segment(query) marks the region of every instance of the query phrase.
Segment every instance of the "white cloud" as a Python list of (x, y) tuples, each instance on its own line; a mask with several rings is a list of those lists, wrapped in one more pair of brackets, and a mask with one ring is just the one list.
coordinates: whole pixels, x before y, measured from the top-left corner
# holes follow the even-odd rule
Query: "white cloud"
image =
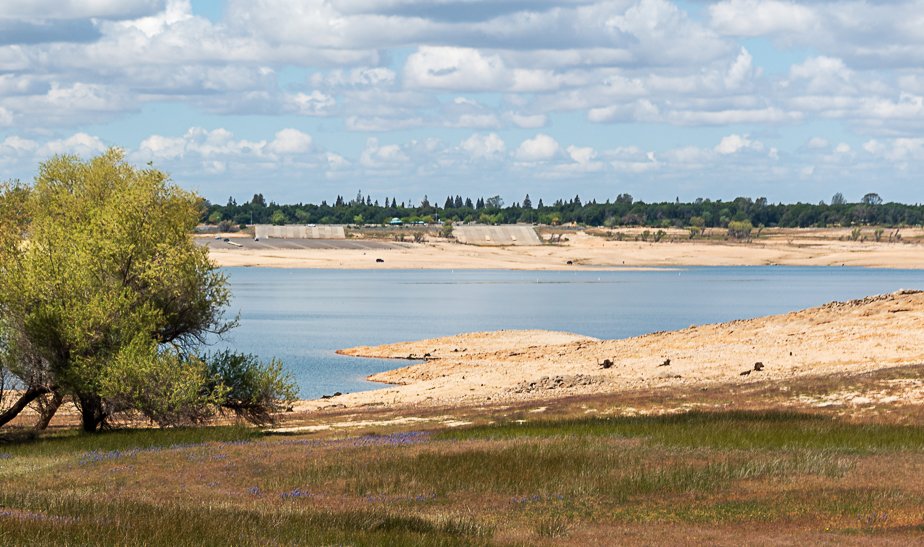
[(267, 150), (275, 154), (300, 154), (308, 152), (312, 150), (312, 136), (295, 129), (287, 128), (276, 133), (274, 140), (267, 145)]
[(548, 117), (544, 114), (522, 114), (514, 112), (507, 112), (504, 117), (517, 127), (527, 129), (535, 129), (543, 127), (548, 123)]
[(780, 32), (807, 33), (818, 24), (817, 16), (811, 8), (790, 1), (768, 0), (727, 0), (708, 6), (713, 28), (723, 34), (742, 36), (758, 36)]
[(824, 149), (829, 146), (829, 142), (825, 139), (821, 137), (812, 137), (806, 144), (809, 149)]
[(164, 0), (4, 0), (2, 8), (3, 16), (9, 18), (38, 19), (72, 19), (97, 17), (110, 18), (130, 17), (153, 12), (160, 8), (164, 5)]
[(180, 158), (185, 154), (187, 140), (183, 138), (176, 138), (166, 137), (159, 135), (152, 135), (141, 142), (139, 146), (139, 152), (151, 158), (172, 159)]
[(409, 56), (404, 67), (405, 83), (414, 87), (461, 90), (493, 90), (506, 88), (510, 82), (510, 73), (502, 60), (496, 55), (483, 55), (480, 51), (469, 48), (423, 46)]
[(294, 111), (299, 114), (309, 116), (323, 116), (331, 114), (336, 105), (336, 100), (331, 96), (316, 90), (309, 94), (303, 93), (292, 94), (287, 97), (288, 102), (292, 105)]
[(750, 78), (754, 76), (754, 70), (752, 65), (753, 59), (751, 55), (746, 49), (742, 47), (736, 59), (729, 69), (725, 76), (724, 81), (725, 86), (730, 89), (736, 89), (742, 86)]
[(384, 145), (380, 145), (378, 139), (374, 138), (369, 138), (361, 154), (360, 163), (363, 167), (370, 169), (393, 169), (406, 166), (411, 160), (399, 146), (395, 144)]
[(349, 70), (337, 69), (325, 74), (317, 73), (312, 75), (310, 79), (311, 84), (315, 86), (334, 87), (367, 87), (390, 86), (396, 82), (396, 73), (391, 69), (384, 67), (361, 67)]
[(67, 138), (48, 141), (38, 150), (38, 155), (45, 157), (60, 154), (73, 154), (84, 157), (98, 154), (106, 150), (107, 146), (97, 137), (81, 132), (79, 132)]
[(495, 133), (484, 135), (474, 134), (460, 143), (460, 148), (469, 154), (472, 158), (476, 159), (497, 160), (503, 158), (507, 149), (504, 141)]
[(715, 146), (715, 151), (723, 155), (728, 155), (735, 154), (742, 150), (763, 150), (763, 145), (761, 142), (752, 140), (746, 135), (731, 134), (722, 138), (718, 145)]
[(890, 162), (902, 162), (911, 160), (918, 161), (924, 160), (924, 138), (898, 138), (885, 141), (871, 140), (864, 143), (863, 147), (868, 153), (882, 158)]
[(523, 141), (517, 149), (515, 153), (516, 159), (523, 162), (540, 162), (552, 160), (559, 156), (561, 152), (561, 148), (558, 142), (553, 138), (547, 134), (539, 133), (534, 138)]
[(0, 144), (5, 150), (18, 154), (22, 154), (32, 152), (38, 149), (39, 145), (36, 141), (19, 137), (20, 136), (15, 136), (10, 136), (4, 139)]

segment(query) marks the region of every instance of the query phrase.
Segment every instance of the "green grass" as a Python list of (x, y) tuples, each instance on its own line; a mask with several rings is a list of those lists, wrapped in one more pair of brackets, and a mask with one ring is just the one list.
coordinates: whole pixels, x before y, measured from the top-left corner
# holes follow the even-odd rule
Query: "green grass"
[(438, 438), (451, 440), (575, 437), (605, 437), (640, 438), (650, 443), (664, 446), (746, 450), (763, 449), (796, 449), (831, 450), (866, 453), (899, 450), (924, 450), (924, 428), (917, 426), (870, 424), (853, 424), (815, 415), (785, 412), (690, 412), (683, 414), (637, 417), (590, 418), (560, 421), (540, 421), (521, 423), (507, 423), (446, 431), (439, 434)]
[(241, 426), (155, 429), (137, 429), (117, 430), (94, 434), (72, 431), (49, 434), (38, 438), (21, 439), (0, 437), (0, 453), (12, 457), (22, 456), (35, 457), (79, 454), (85, 452), (105, 452), (153, 449), (192, 445), (213, 442), (229, 442), (253, 440), (264, 435), (259, 429)]
[(729, 412), (629, 418), (597, 418), (501, 424), (433, 432), (370, 436), (328, 434), (302, 437), (262, 435), (259, 430), (237, 427), (57, 434), (34, 441), (0, 443), (0, 544), (220, 544), (251, 545), (280, 544), (435, 545), (554, 542), (607, 543), (614, 525), (683, 541), (688, 526), (730, 529), (726, 543), (746, 543), (752, 525), (786, 534), (800, 532), (807, 543), (828, 541), (832, 533), (897, 538), (915, 535), (924, 517), (924, 489), (919, 486), (919, 471), (924, 465), (924, 433), (921, 426), (861, 424), (803, 414), (783, 412)]
[[(0, 518), (0, 545), (33, 544), (236, 545), (301, 544), (404, 545), (418, 544), (435, 545), (469, 545), (483, 543), (483, 535), (490, 533), (459, 519), (428, 519), (375, 510), (334, 512), (280, 512), (243, 510), (225, 507), (164, 504), (151, 505), (133, 502), (72, 501), (25, 502), (31, 509), (12, 517)], [(4, 507), (25, 501), (2, 496)]]

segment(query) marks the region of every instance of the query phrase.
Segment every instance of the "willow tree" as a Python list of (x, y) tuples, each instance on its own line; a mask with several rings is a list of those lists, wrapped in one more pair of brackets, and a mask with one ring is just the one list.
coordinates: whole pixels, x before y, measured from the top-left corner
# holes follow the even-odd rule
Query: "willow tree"
[(207, 378), (207, 364), (192, 357), (208, 336), (222, 334), (234, 325), (222, 313), (230, 298), (225, 278), (208, 259), (206, 250), (193, 242), (191, 235), (200, 213), (198, 197), (170, 183), (168, 176), (157, 169), (137, 169), (125, 161), (123, 151), (113, 149), (86, 162), (74, 156), (59, 156), (41, 164), (34, 185), (10, 183), (0, 186), (0, 368), (20, 382), (19, 398), (0, 419), (1, 425), (34, 399), (71, 397), (80, 410), (83, 429), (91, 432), (105, 425), (112, 412), (147, 403), (156, 412), (201, 407), (220, 402), (223, 387)]

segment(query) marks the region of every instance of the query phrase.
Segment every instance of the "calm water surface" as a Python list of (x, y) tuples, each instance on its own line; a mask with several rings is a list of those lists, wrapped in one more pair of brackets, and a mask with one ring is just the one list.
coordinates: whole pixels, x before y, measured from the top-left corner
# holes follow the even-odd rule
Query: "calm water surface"
[(369, 374), (403, 366), (407, 362), (350, 358), (334, 354), (336, 349), (450, 335), (465, 332), (504, 329), (543, 329), (568, 331), (601, 338), (619, 338), (700, 324), (786, 312), (837, 300), (845, 300), (907, 288), (924, 289), (924, 271), (809, 267), (701, 267), (637, 272), (563, 272), (404, 270), (343, 270), (226, 268), (234, 296), (231, 311), (240, 314), (240, 326), (233, 331), (227, 343), (239, 351), (280, 358), (294, 375), (305, 399), (339, 391), (349, 392), (382, 387), (364, 380)]

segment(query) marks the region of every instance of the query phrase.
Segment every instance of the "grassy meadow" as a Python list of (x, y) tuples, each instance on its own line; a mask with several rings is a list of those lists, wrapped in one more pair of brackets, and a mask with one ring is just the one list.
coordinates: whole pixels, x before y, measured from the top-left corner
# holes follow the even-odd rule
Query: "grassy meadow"
[(773, 537), (782, 525), (805, 539), (839, 541), (873, 536), (900, 541), (924, 533), (924, 493), (919, 476), (924, 464), (924, 427), (846, 424), (823, 417), (785, 413), (692, 413), (671, 417), (591, 419), (486, 426), (442, 432), (407, 431), (323, 439), (260, 436), (244, 428), (113, 433), (92, 437), (70, 435), (4, 448), (0, 522), (1, 543), (277, 544), (282, 543), (426, 544), (531, 543), (542, 540), (575, 542), (604, 541), (616, 534), (673, 540), (698, 532), (703, 540), (731, 541), (743, 525), (754, 541)]
[[(65, 428), (35, 439), (9, 437), (0, 444), (0, 544), (278, 545), (282, 544), (423, 545), (676, 543), (747, 544), (910, 544), (924, 537), (924, 426), (919, 410), (873, 414), (860, 419), (837, 412), (762, 408), (696, 410), (665, 415), (605, 416), (588, 410), (618, 403), (612, 399), (569, 401), (540, 414), (528, 406), (473, 409), (467, 417), (473, 424), (453, 429), (427, 422), (283, 435), (237, 426), (189, 429), (112, 431), (89, 436)], [(701, 400), (728, 398), (729, 393), (706, 393)]]

